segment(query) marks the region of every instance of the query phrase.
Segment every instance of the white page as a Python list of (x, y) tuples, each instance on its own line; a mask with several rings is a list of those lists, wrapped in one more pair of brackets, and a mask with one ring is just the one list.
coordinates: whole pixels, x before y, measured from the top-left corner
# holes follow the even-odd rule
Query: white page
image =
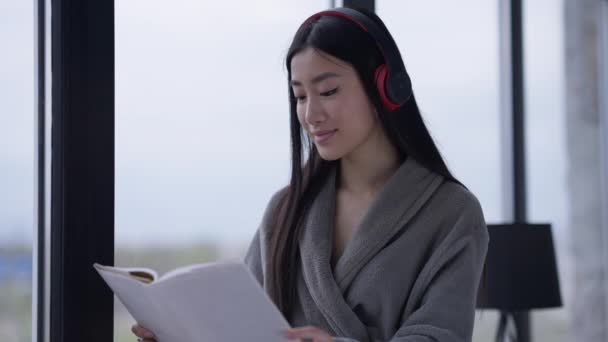
[[(156, 335), (159, 342), (250, 341), (280, 342), (289, 341), (280, 334), (290, 326), (245, 265), (236, 263), (213, 263), (201, 268), (194, 268), (187, 272), (177, 274), (148, 285), (140, 283), (140, 286), (122, 285), (130, 282), (127, 278), (116, 280), (121, 275), (107, 276), (108, 271), (100, 272), (136, 320), (142, 325), (151, 329)], [(156, 305), (147, 305), (141, 301), (155, 302)], [(125, 294), (119, 295), (122, 290)], [(142, 309), (147, 311), (139, 313)]]
[[(172, 321), (172, 317), (166, 314), (160, 303), (159, 298), (154, 298), (150, 288), (151, 284), (145, 284), (126, 275), (114, 272), (110, 268), (103, 266), (95, 265), (95, 267), (114, 293), (140, 325), (147, 327), (155, 327), (155, 331), (164, 336), (170, 336), (169, 332), (173, 331), (176, 322)], [(177, 342), (180, 340), (172, 339)], [(188, 340), (181, 340), (185, 342)]]
[[(198, 272), (183, 273), (175, 277), (168, 278), (151, 286), (156, 296), (172, 299), (163, 303), (163, 307), (174, 313), (178, 320), (185, 322), (189, 336), (207, 337), (211, 341), (287, 341), (280, 333), (289, 328), (288, 324), (247, 268), (242, 264), (212, 264)], [(207, 339), (199, 338), (196, 341), (204, 341)]]
[(183, 273), (193, 272), (200, 268), (204, 268), (217, 263), (207, 263), (205, 264), (196, 264), (179, 267), (164, 274), (159, 278), (155, 278), (159, 281), (161, 281), (167, 278), (173, 277)]
[(105, 266), (95, 263), (94, 265), (96, 269), (101, 269), (112, 272), (128, 275), (132, 273), (141, 273), (148, 274), (152, 276), (152, 281), (159, 279), (159, 277), (156, 271), (152, 269), (139, 267), (140, 268), (130, 267), (115, 267)]

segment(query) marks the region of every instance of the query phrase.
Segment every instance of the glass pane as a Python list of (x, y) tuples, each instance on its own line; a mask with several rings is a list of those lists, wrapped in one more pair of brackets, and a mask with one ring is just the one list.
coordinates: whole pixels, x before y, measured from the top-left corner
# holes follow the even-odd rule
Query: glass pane
[(570, 305), (569, 291), (571, 286), (570, 255), (568, 248), (568, 195), (566, 177), (566, 160), (567, 156), (565, 112), (565, 104), (562, 93), (565, 86), (563, 0), (541, 0), (525, 3), (524, 12), (524, 26), (526, 126), (529, 198), (529, 218), (531, 222), (551, 223), (557, 256), (562, 298), (565, 305), (562, 309), (539, 310), (532, 314), (532, 325), (533, 341), (571, 341), (569, 333), (568, 312)]
[[(264, 209), (271, 195), (289, 180), (289, 132), (287, 90), (287, 75), (283, 60), (290, 41), (298, 25), (309, 15), (328, 6), (327, 0), (308, 1), (282, 0), (213, 2), (189, 0), (172, 1), (170, 8), (165, 1), (116, 1), (116, 265), (151, 267), (162, 273), (180, 265), (222, 259), (241, 259), (260, 221)], [(133, 321), (120, 304), (115, 305), (115, 341), (133, 341), (129, 328)]]
[(9, 52), (0, 54), (0, 221), (0, 341), (31, 341), (32, 303), (32, 247), (34, 227), (34, 121), (35, 114), (34, 85), (34, 1), (0, 1), (0, 39), (4, 51)]
[[(501, 157), (500, 98), (499, 88), (500, 80), (498, 1), (474, 0), (453, 2), (437, 0), (423, 1), (398, 1), (378, 0), (377, 12), (383, 19), (399, 47), (412, 81), (415, 94), (425, 120), (451, 170), (479, 199), (488, 223), (501, 223), (505, 218), (502, 210)], [(498, 316), (493, 312), (483, 312), (475, 321), (474, 341), (490, 341), (494, 339)]]
[(487, 220), (494, 223), (503, 220), (502, 212), (500, 172), (501, 162), (500, 149), (498, 15), (497, 1), (469, 0), (465, 2), (449, 2), (437, 0), (423, 1), (380, 1), (376, 2), (377, 12), (391, 32), (400, 50), (406, 66), (411, 77), (416, 98), (428, 127), (453, 174), (463, 182), (480, 200)]

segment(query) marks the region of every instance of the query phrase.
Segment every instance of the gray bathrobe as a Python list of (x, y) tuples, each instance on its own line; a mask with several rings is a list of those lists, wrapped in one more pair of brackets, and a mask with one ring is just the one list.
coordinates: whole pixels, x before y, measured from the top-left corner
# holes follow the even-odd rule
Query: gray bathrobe
[[(423, 341), (458, 342), (471, 340), (473, 327), (477, 291), (486, 255), (489, 238), (482, 211), (477, 199), (463, 187), (427, 169), (411, 158), (407, 159), (376, 195), (362, 221), (332, 270), (331, 260), (335, 205), (336, 167), (331, 172), (305, 218), (300, 244), (301, 262), (299, 269), (293, 271), (298, 273), (297, 298), (293, 313), (292, 326), (314, 325), (335, 336), (351, 338), (358, 341)], [(269, 253), (270, 223), (282, 191), (278, 191), (271, 199), (245, 258), (246, 263), (263, 287), (268, 278), (265, 265)]]

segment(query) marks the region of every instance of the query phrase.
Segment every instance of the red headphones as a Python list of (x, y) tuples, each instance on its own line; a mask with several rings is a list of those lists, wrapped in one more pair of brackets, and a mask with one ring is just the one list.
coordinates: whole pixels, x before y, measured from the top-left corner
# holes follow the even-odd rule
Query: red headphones
[(386, 62), (377, 67), (374, 73), (374, 79), (382, 102), (387, 110), (393, 111), (402, 106), (411, 97), (412, 93), (411, 81), (407, 73), (397, 46), (387, 29), (382, 24), (378, 24), (365, 14), (354, 9), (348, 8), (337, 8), (317, 13), (309, 17), (302, 25), (322, 16), (332, 16), (344, 18), (356, 24), (373, 38), (377, 44)]

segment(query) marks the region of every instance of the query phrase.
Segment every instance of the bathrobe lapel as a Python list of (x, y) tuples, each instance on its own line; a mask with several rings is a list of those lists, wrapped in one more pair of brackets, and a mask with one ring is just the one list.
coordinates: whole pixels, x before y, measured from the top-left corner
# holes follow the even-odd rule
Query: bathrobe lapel
[(442, 182), (443, 178), (423, 167), (412, 158), (407, 159), (377, 194), (338, 261), (332, 272), (330, 261), (332, 250), (335, 209), (336, 168), (332, 169), (318, 196), (312, 204), (303, 223), (300, 247), (302, 274), (306, 287), (320, 312), (332, 329), (341, 336), (353, 336), (363, 341), (368, 339), (366, 328), (345, 300), (343, 293), (356, 277), (359, 272), (389, 241), (420, 209)]

